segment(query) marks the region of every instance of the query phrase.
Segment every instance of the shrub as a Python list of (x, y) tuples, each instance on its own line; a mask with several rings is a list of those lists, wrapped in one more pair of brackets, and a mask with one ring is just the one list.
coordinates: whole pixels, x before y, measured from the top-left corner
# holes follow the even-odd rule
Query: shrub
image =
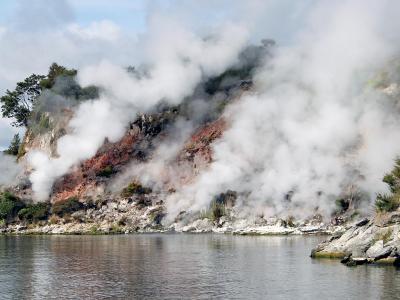
[(340, 198), (336, 200), (335, 203), (339, 212), (341, 213), (346, 212), (349, 208), (349, 206), (350, 204), (348, 199)]
[(396, 159), (394, 169), (393, 167), (392, 171), (384, 176), (383, 181), (389, 186), (390, 192), (389, 194), (378, 194), (376, 198), (375, 205), (377, 211), (382, 212), (388, 212), (396, 210), (400, 207), (400, 159)]
[(399, 197), (400, 195), (397, 193), (392, 195), (382, 194), (378, 194), (376, 198), (375, 205), (377, 211), (382, 212), (388, 212), (396, 210), (400, 205), (400, 199)]
[(83, 204), (81, 203), (77, 197), (70, 197), (68, 199), (54, 203), (52, 207), (52, 213), (62, 217), (62, 216), (73, 213), (74, 212), (83, 208)]
[(18, 218), (25, 221), (34, 222), (41, 220), (46, 220), (49, 215), (50, 208), (50, 204), (48, 203), (36, 203), (38, 204), (33, 204), (29, 205), (26, 207), (21, 209), (18, 213)]
[(115, 173), (115, 171), (111, 165), (109, 165), (107, 166), (101, 170), (96, 173), (96, 176), (103, 177), (107, 177), (107, 178), (111, 176), (111, 175)]
[(210, 205), (209, 209), (204, 212), (200, 215), (200, 218), (207, 218), (213, 221), (215, 221), (219, 220), (222, 216), (226, 215), (226, 210), (225, 205), (214, 200), (213, 200)]
[(17, 197), (11, 193), (9, 192), (5, 192), (0, 195), (0, 219), (7, 220), (9, 220), (13, 218), (17, 215), (18, 211), (24, 208), (25, 204)]
[(140, 183), (136, 182), (132, 182), (126, 187), (122, 190), (121, 195), (123, 197), (130, 197), (135, 194), (141, 195), (146, 194), (148, 194), (152, 192), (152, 189), (148, 187), (143, 187)]

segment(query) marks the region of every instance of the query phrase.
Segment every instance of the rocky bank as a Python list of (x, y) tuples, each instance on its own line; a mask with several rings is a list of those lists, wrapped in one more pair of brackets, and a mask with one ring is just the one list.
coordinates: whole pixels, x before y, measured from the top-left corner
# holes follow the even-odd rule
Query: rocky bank
[(349, 266), (354, 266), (364, 264), (386, 264), (400, 266), (400, 212), (396, 212), (377, 214), (372, 220), (364, 219), (353, 224), (343, 233), (334, 234), (328, 239), (312, 250), (311, 257), (316, 258), (332, 258), (341, 259), (341, 262)]

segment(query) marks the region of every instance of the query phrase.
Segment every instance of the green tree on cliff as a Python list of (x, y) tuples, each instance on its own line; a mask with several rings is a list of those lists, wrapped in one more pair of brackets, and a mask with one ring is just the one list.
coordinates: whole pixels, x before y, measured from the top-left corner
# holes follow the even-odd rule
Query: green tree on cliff
[(46, 77), (41, 75), (32, 74), (23, 81), (17, 83), (15, 90), (12, 91), (8, 90), (6, 91), (5, 95), (0, 98), (0, 102), (2, 115), (4, 117), (13, 119), (12, 125), (18, 127), (23, 126), (27, 126), (31, 111), (34, 104), (37, 98), (40, 94), (42, 89), (40, 82)]
[(19, 152), (19, 150), (21, 143), (20, 137), (18, 133), (16, 134), (15, 134), (12, 140), (8, 149), (4, 151), (7, 154), (17, 156)]

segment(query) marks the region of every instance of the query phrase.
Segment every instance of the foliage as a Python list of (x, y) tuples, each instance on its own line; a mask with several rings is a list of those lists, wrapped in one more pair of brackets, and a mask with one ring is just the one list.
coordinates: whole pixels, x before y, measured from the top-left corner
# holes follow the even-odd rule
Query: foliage
[(253, 70), (253, 66), (244, 66), (241, 68), (234, 68), (226, 70), (226, 71), (219, 75), (215, 77), (210, 78), (206, 83), (205, 81), (205, 90), (208, 94), (212, 95), (214, 94), (224, 86), (224, 82), (228, 81), (233, 78), (237, 79), (241, 79), (241, 80), (249, 78)]
[(144, 187), (139, 183), (134, 181), (134, 182), (131, 183), (126, 187), (122, 190), (121, 195), (123, 197), (130, 197), (135, 194), (141, 195), (146, 194), (148, 194), (152, 192), (152, 189), (148, 187)]
[(5, 117), (14, 119), (12, 125), (17, 127), (22, 126), (27, 126), (31, 111), (34, 104), (41, 92), (42, 88), (39, 82), (45, 78), (41, 75), (32, 74), (23, 81), (17, 83), (15, 90), (12, 91), (8, 90), (6, 91), (5, 95), (0, 98), (0, 102), (1, 106), (2, 116)]
[(57, 77), (62, 76), (66, 76), (64, 77), (71, 76), (76, 76), (77, 72), (77, 70), (73, 69), (68, 69), (56, 63), (54, 63), (50, 66), (49, 71), (47, 77), (42, 79), (40, 82), (40, 84), (42, 88), (51, 89), (54, 85), (56, 81)]
[(200, 218), (207, 218), (213, 221), (215, 221), (219, 220), (222, 216), (226, 215), (226, 209), (224, 204), (222, 203), (218, 203), (217, 201), (213, 200), (210, 205), (209, 209), (203, 212), (200, 216)]
[(342, 213), (347, 211), (349, 208), (350, 203), (349, 199), (339, 198), (340, 199), (336, 199), (335, 203), (338, 209), (338, 211)]
[(46, 220), (49, 215), (50, 208), (50, 204), (47, 202), (45, 203), (44, 202), (40, 203), (27, 205), (24, 209), (23, 207), (18, 213), (18, 219), (26, 221), (33, 222), (41, 220)]
[(396, 159), (394, 167), (392, 171), (384, 176), (383, 181), (389, 186), (390, 192), (389, 194), (378, 194), (376, 198), (375, 205), (377, 211), (383, 212), (387, 212), (396, 210), (400, 205), (400, 159)]
[[(57, 94), (69, 98), (73, 98), (77, 100), (84, 100), (98, 98), (99, 94), (99, 89), (94, 86), (90, 86), (83, 88), (74, 80), (78, 70), (73, 69), (69, 69), (54, 62), (50, 67), (47, 76), (33, 74), (22, 81), (17, 83), (16, 87), (13, 91), (8, 90), (0, 99), (1, 111), (3, 117), (11, 118), (14, 120), (12, 125), (18, 127), (23, 126), (28, 127), (31, 116), (34, 109), (37, 113), (40, 112), (39, 96), (44, 89), (50, 89)], [(41, 114), (34, 116), (36, 122), (42, 121), (46, 123), (46, 119), (41, 119)], [(45, 124), (39, 126), (46, 128)]]
[(12, 140), (8, 149), (4, 151), (6, 154), (16, 156), (18, 155), (21, 143), (20, 137), (18, 133), (16, 134), (15, 134)]
[(85, 100), (89, 99), (98, 98), (99, 93), (98, 88), (94, 86), (90, 86), (83, 88), (76, 82), (75, 77), (77, 74), (77, 70), (73, 69), (68, 69), (63, 66), (58, 65), (57, 63), (53, 63), (50, 67), (47, 77), (40, 82), (40, 83), (43, 88), (50, 89), (57, 94), (69, 98), (73, 98), (77, 100)]
[(375, 205), (377, 211), (382, 212), (386, 212), (395, 211), (400, 205), (400, 193), (395, 193), (397, 194), (390, 194), (392, 195), (384, 194), (378, 194), (376, 198)]
[(115, 169), (114, 171), (113, 166), (109, 165), (105, 167), (101, 170), (96, 173), (96, 176), (102, 177), (106, 177), (108, 178), (114, 174), (115, 173)]
[(54, 203), (51, 210), (53, 214), (55, 214), (61, 217), (65, 215), (70, 214), (83, 208), (83, 204), (81, 203), (77, 197), (70, 197), (68, 199)]
[(25, 206), (23, 202), (17, 197), (11, 193), (9, 192), (5, 192), (0, 195), (0, 219), (9, 220), (15, 217), (20, 210)]

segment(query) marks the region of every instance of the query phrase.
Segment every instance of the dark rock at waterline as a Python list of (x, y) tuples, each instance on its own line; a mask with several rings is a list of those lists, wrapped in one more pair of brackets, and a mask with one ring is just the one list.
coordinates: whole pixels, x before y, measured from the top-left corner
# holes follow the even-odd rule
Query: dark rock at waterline
[(345, 265), (350, 267), (360, 265), (366, 264), (368, 262), (367, 258), (363, 257), (356, 257), (354, 258), (350, 256), (348, 256), (341, 260), (341, 263), (345, 264)]
[(379, 260), (387, 257), (392, 253), (392, 249), (394, 249), (390, 246), (383, 248), (380, 252), (376, 253), (376, 254), (374, 258), (375, 260)]
[(367, 218), (365, 218), (361, 220), (356, 223), (355, 226), (360, 227), (365, 225), (369, 223), (369, 219)]

